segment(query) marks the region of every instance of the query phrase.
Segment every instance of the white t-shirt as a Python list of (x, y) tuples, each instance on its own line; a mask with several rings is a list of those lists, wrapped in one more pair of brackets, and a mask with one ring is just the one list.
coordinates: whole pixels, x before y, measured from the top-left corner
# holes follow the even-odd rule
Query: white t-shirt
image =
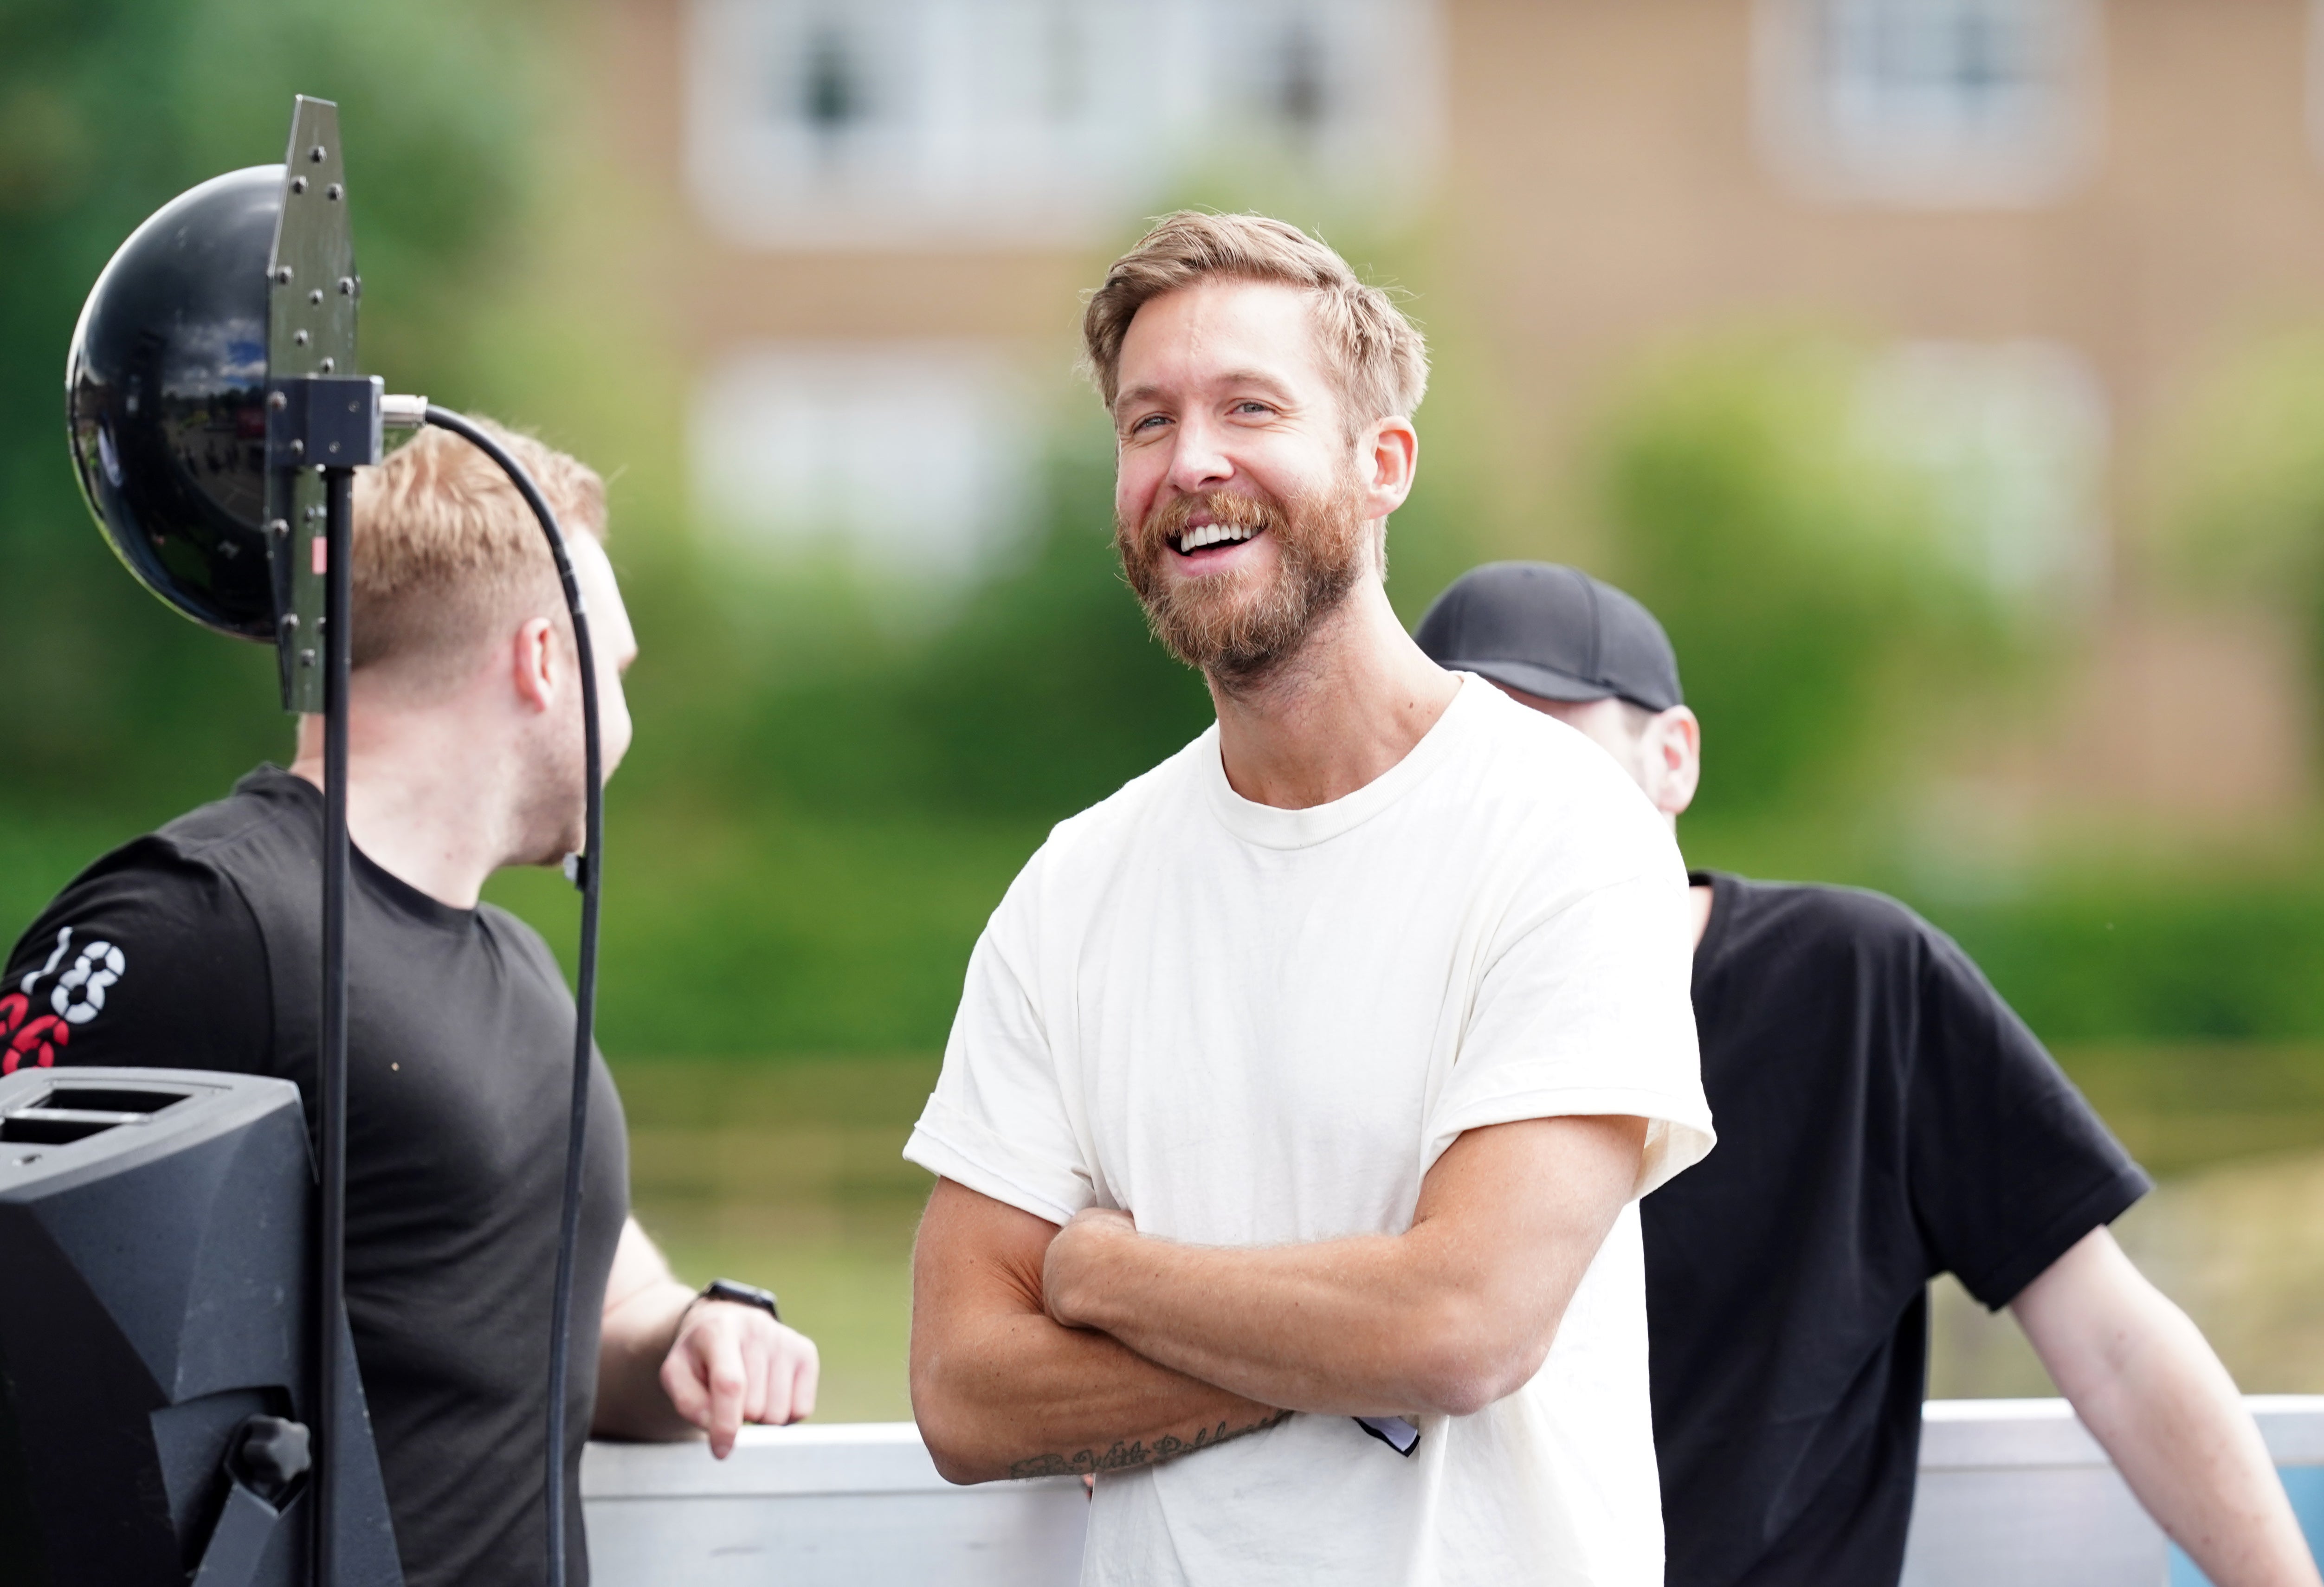
[[(1425, 1172), (1463, 1130), (1534, 1117), (1616, 1113), (1651, 1120), (1637, 1195), (1702, 1158), (1713, 1141), (1692, 1021), (1686, 877), (1668, 828), (1609, 755), (1577, 732), (1467, 676), (1441, 719), (1399, 764), (1347, 798), (1297, 811), (1243, 800), (1224, 779), (1215, 728), (1100, 805), (1060, 824), (1012, 884), (975, 948), (939, 1081), (905, 1153), (922, 1167), (1050, 1221), (1093, 1204), (1126, 1209), (1146, 1233), (1242, 1248), (1407, 1231)], [(1661, 1587), (1662, 1529), (1649, 1411), (1642, 1250), (1634, 1200), (1582, 1280), (1543, 1368), (1526, 1386), (1472, 1416), (1423, 1416), (1420, 1445), (1404, 1459), (1343, 1416), (1311, 1415), (1164, 1464), (1100, 1475), (1091, 1515), (1084, 1583), (1585, 1584)]]

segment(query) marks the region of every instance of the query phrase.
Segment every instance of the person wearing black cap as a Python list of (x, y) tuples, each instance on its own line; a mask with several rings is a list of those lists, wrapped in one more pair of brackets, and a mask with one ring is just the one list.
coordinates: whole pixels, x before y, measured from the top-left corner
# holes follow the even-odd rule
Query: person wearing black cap
[[(1895, 900), (1851, 889), (1773, 884), (1695, 871), (1693, 1007), (1719, 1145), (1705, 1162), (1643, 1202), (1654, 1417), (1664, 1499), (1669, 1587), (1895, 1582), (1904, 1564), (1924, 1387), (1930, 1279), (1950, 1270), (1988, 1307), (2010, 1306), (2050, 1372), (2153, 1517), (2219, 1585), (2317, 1583), (2319, 1577), (2261, 1438), (2231, 1379), (2192, 1323), (2135, 1269), (2107, 1228), (2150, 1184), (2024, 1024), (1953, 943)], [(1701, 727), (1683, 699), (1675, 655), (1658, 621), (1630, 595), (1571, 567), (1511, 561), (1475, 568), (1444, 591), (1418, 625), (1416, 641), (1441, 666), (1481, 675), (1521, 703), (1566, 722), (1609, 750), (1673, 824), (1693, 798), (1701, 766)]]

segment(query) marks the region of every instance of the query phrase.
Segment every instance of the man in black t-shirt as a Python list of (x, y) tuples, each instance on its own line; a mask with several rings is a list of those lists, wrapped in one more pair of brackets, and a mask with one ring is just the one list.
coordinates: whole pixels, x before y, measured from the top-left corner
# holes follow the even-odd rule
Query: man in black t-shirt
[[(539, 935), (477, 894), (499, 866), (554, 863), (580, 844), (584, 776), (576, 650), (549, 555), (531, 515), (493, 463), (462, 439), (431, 429), (357, 479), (351, 683), (347, 1305), (400, 1553), (409, 1587), (503, 1587), (545, 1580), (543, 1468), (550, 1304), (566, 1149), (575, 1009), (558, 966)], [(219, 1068), (290, 1078), (313, 1104), (319, 1027), (320, 733), (309, 718), (290, 771), (262, 766), (211, 804), (105, 856), (69, 885), (19, 940), (0, 983), (0, 1070), (70, 1063)], [(628, 1213), (626, 1143), (619, 1099), (601, 1058), (595, 1065), (580, 1227), (566, 1460), (570, 1581), (587, 1582), (577, 1467), (589, 1432), (669, 1439), (702, 1428), (723, 1457), (743, 1421), (786, 1422), (811, 1411), (817, 1377), (814, 1345), (774, 1319), (770, 1296), (737, 1286), (698, 1296), (677, 1281)], [(605, 552), (604, 486), (586, 467), (527, 438), (499, 432), (558, 509), (593, 620), (608, 775), (631, 738), (620, 678), (636, 648)]]
[[(1707, 1160), (1643, 1203), (1654, 1413), (1671, 1587), (1875, 1587), (1898, 1579), (1911, 1511), (1925, 1374), (1929, 1280), (1950, 1270), (1988, 1308), (2010, 1306), (2052, 1377), (2147, 1509), (2220, 1587), (2313, 1587), (2319, 1579), (2265, 1449), (2228, 1376), (2190, 1321), (2137, 1273), (2106, 1227), (2150, 1185), (2031, 1033), (1952, 942), (1895, 901), (1868, 892), (1696, 873), (1693, 990), (1704, 1081), (1720, 1140)], [(1416, 637), (1445, 667), (1474, 672), (1605, 746), (1673, 822), (1692, 799), (1700, 770), (1698, 724), (1681, 700), (1676, 660), (1660, 624), (1630, 596), (1567, 567), (1504, 562), (1471, 570), (1438, 597)]]

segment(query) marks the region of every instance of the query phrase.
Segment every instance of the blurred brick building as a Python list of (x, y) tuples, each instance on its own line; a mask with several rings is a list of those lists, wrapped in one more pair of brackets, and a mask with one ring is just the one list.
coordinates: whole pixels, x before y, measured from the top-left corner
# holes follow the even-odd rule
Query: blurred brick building
[[(2309, 797), (2311, 752), (2305, 664), (2264, 622), (2200, 615), (2173, 603), (2142, 551), (2151, 451), (2194, 386), (2238, 337), (2324, 309), (2324, 16), (2310, 0), (604, 0), (597, 34), (609, 119), (641, 189), (668, 198), (648, 248), (696, 379), (696, 493), (706, 516), (770, 540), (842, 528), (870, 553), (936, 562), (1009, 530), (1071, 341), (1077, 293), (1140, 217), (1189, 191), (1292, 192), (1338, 232), (1398, 239), (1433, 335), (1457, 346), (1479, 455), (1522, 516), (1546, 492), (1610, 383), (1656, 345), (1743, 318), (1804, 314), (1893, 338), (1904, 422), (1976, 452), (2006, 482), (1992, 531), (1999, 565), (2079, 581), (2092, 610), (2085, 661), (2050, 731), (1981, 769), (2018, 798), (2107, 802), (2149, 815), (2227, 824), (2293, 809)], [(922, 465), (893, 466), (907, 437)]]

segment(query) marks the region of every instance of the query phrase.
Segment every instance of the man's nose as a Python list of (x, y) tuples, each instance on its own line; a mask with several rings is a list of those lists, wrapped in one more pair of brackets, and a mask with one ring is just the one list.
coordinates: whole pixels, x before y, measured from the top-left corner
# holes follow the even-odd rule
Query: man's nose
[(1210, 416), (1199, 412), (1185, 414), (1177, 428), (1168, 479), (1171, 487), (1183, 494), (1194, 494), (1216, 487), (1232, 478), (1235, 467), (1225, 448), (1223, 429)]

